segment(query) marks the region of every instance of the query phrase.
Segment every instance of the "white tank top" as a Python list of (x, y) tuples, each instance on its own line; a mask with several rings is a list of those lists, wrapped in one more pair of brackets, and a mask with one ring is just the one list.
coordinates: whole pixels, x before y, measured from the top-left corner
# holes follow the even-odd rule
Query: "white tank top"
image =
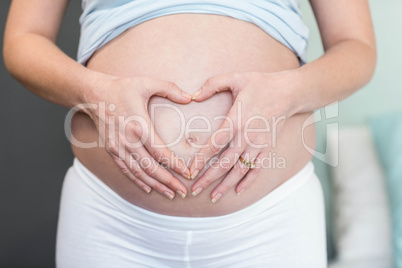
[(302, 65), (306, 62), (306, 50), (308, 41), (309, 31), (301, 19), (300, 6), (300, 0), (196, 0), (83, 0), (82, 3), (83, 12), (80, 18), (81, 30), (80, 42), (78, 50), (77, 61), (84, 65), (94, 52), (129, 28), (150, 19), (170, 14), (185, 13), (192, 13), (215, 14), (228, 16), (253, 23), (274, 38), (292, 50), (298, 57)]

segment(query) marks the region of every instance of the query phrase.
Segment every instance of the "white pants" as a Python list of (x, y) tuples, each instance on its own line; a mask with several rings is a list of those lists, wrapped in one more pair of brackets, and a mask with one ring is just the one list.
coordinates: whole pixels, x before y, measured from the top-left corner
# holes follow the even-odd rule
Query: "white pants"
[(326, 268), (326, 251), (324, 205), (321, 185), (315, 173), (313, 164), (310, 162), (294, 176), (266, 196), (247, 208), (227, 215), (214, 217), (181, 217), (158, 214), (136, 206), (123, 199), (100, 180), (75, 158), (74, 165), (68, 170), (63, 184), (57, 233), (56, 260), (57, 268), (82, 268), (175, 267), (242, 267), (303, 268)]

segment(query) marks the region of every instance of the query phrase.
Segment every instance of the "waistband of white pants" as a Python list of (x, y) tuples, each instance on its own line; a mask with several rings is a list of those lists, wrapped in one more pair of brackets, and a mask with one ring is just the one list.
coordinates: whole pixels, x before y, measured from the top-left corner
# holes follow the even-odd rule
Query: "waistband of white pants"
[(247, 207), (231, 213), (220, 216), (202, 217), (192, 217), (174, 216), (156, 213), (137, 206), (129, 202), (116, 193), (89, 170), (75, 157), (73, 167), (83, 181), (94, 191), (115, 207), (123, 212), (130, 217), (138, 221), (162, 228), (181, 230), (205, 231), (207, 230), (225, 228), (243, 223), (251, 219), (255, 216), (269, 209), (290, 195), (306, 183), (313, 177), (314, 171), (314, 166), (311, 160), (294, 175), (261, 199)]

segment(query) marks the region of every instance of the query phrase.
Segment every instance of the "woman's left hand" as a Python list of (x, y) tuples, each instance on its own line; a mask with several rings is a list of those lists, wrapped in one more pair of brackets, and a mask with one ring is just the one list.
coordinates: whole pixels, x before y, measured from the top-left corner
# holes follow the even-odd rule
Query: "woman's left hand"
[[(235, 190), (239, 195), (253, 182), (271, 148), (276, 146), (277, 133), (283, 126), (286, 119), (294, 114), (295, 104), (293, 90), (294, 81), (289, 81), (288, 72), (270, 73), (249, 72), (245, 73), (234, 72), (215, 76), (207, 79), (203, 86), (193, 96), (193, 100), (201, 102), (211, 97), (216, 93), (224, 91), (231, 91), (234, 100), (233, 104), (220, 128), (211, 137), (208, 142), (195, 157), (190, 170), (193, 180), (213, 157), (217, 155), (228, 145), (227, 149), (222, 152), (218, 159), (210, 162), (210, 166), (207, 170), (193, 185), (191, 190), (194, 197), (224, 175), (225, 177), (211, 193), (211, 199), (214, 203), (231, 188), (237, 184)], [(256, 163), (253, 169), (240, 161), (240, 156), (246, 161)]]

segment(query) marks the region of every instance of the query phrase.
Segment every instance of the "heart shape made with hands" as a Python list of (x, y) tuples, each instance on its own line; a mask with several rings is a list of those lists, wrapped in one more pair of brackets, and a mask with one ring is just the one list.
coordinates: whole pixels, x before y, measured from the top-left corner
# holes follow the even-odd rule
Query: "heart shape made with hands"
[[(185, 91), (181, 94), (190, 96), (191, 101), (186, 104), (178, 104), (166, 98), (158, 96), (150, 100), (149, 105), (149, 112), (156, 132), (166, 147), (173, 153), (189, 168), (192, 166), (195, 155), (208, 145), (210, 140), (222, 125), (223, 118), (225, 118), (233, 104), (233, 97), (229, 91), (223, 92), (215, 92), (207, 97), (200, 99), (201, 88), (197, 91), (192, 96)], [(166, 168), (168, 164), (160, 162), (161, 165)], [(217, 120), (218, 116), (221, 119)], [(178, 174), (172, 170), (176, 174)]]
[[(188, 179), (202, 178), (202, 175), (207, 171), (210, 166), (208, 162), (212, 159), (217, 159), (221, 153), (225, 151), (228, 146), (230, 141), (228, 137), (220, 138), (225, 133), (219, 133), (224, 121), (232, 107), (234, 102), (234, 95), (231, 89), (235, 88), (230, 80), (232, 74), (226, 74), (207, 79), (205, 83), (191, 96), (191, 95), (183, 91), (183, 95), (191, 97), (191, 101), (184, 105), (180, 105), (172, 104), (171, 100), (159, 98), (157, 101), (150, 101), (150, 105), (158, 105), (164, 108), (160, 113), (151, 112), (151, 116), (155, 123), (154, 126), (156, 131), (168, 148), (182, 161), (184, 165), (193, 169)], [(213, 140), (218, 145), (211, 151), (209, 146)], [(184, 124), (185, 139), (179, 133)], [(176, 139), (178, 144), (171, 143), (178, 135), (182, 138)], [(205, 153), (206, 157), (200, 161), (200, 157)], [(246, 165), (242, 166), (249, 169), (252, 165)], [(176, 175), (180, 175), (172, 170), (170, 171)], [(223, 140), (225, 143), (220, 143), (219, 139)], [(223, 86), (226, 82), (230, 86)], [(160, 163), (162, 166), (167, 167), (167, 165)], [(197, 194), (194, 188), (193, 195)], [(185, 140), (186, 144), (180, 143)]]
[[(181, 106), (185, 112), (183, 116), (188, 122), (193, 123), (192, 118), (188, 119), (188, 115), (204, 115), (205, 122), (208, 127), (203, 129), (208, 135), (198, 139), (201, 146), (194, 150), (189, 147), (184, 147), (183, 152), (178, 153), (182, 155), (190, 155), (194, 158), (190, 167), (188, 179), (198, 178), (192, 186), (192, 194), (195, 196), (214, 182), (223, 178), (211, 193), (212, 201), (216, 201), (229, 189), (236, 185), (235, 190), (237, 194), (242, 193), (254, 180), (261, 164), (261, 160), (269, 153), (269, 149), (276, 141), (277, 133), (282, 127), (287, 118), (292, 116), (292, 101), (289, 97), (289, 83), (284, 77), (273, 74), (253, 72), (243, 73), (230, 73), (217, 75), (207, 79), (200, 89), (196, 91), (186, 104), (193, 103), (201, 107), (198, 113), (193, 104), (186, 110), (186, 105)], [(175, 124), (166, 113), (164, 122), (169, 122), (167, 128), (177, 130), (181, 128), (180, 124)], [(218, 164), (211, 169), (213, 162)], [(218, 156), (216, 161), (209, 161)], [(188, 93), (180, 93), (185, 97)], [(174, 145), (170, 148), (174, 151)], [(188, 163), (183, 163), (188, 167)]]

